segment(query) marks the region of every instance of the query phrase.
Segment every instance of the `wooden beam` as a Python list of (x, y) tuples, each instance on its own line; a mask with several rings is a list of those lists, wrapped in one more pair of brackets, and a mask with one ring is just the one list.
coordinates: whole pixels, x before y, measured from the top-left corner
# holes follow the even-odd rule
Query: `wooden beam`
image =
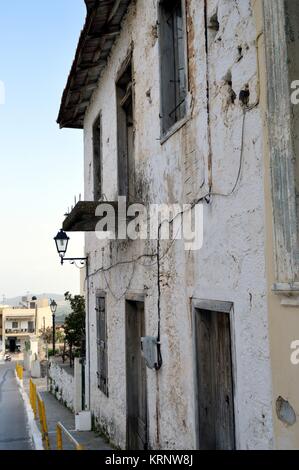
[(86, 62), (81, 64), (78, 68), (79, 71), (83, 71), (92, 69), (101, 67), (101, 68), (105, 66), (106, 65), (106, 61), (101, 61), (97, 62)]
[(110, 21), (114, 18), (115, 14), (116, 14), (121, 2), (121, 0), (115, 0), (115, 1), (110, 14), (108, 18), (108, 23), (110, 23)]
[(70, 89), (71, 93), (75, 93), (85, 91), (93, 91), (97, 86), (98, 85), (98, 81), (96, 81), (89, 84), (80, 86), (78, 86)]
[(110, 37), (115, 37), (119, 35), (121, 31), (119, 27), (117, 27), (111, 28), (113, 27), (106, 29), (96, 33), (90, 33), (88, 37), (88, 39), (100, 39)]

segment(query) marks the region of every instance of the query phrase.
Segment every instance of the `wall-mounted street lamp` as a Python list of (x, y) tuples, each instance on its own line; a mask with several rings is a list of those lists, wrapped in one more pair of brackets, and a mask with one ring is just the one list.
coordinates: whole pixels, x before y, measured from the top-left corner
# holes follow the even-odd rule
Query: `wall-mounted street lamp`
[(55, 357), (55, 352), (56, 344), (55, 346), (56, 328), (56, 323), (55, 321), (56, 319), (55, 315), (57, 310), (57, 302), (56, 304), (55, 300), (51, 300), (50, 304), (50, 308), (52, 313), (52, 319), (53, 337), (53, 357)]
[(81, 262), (82, 265), (87, 265), (88, 258), (87, 257), (83, 258), (65, 258), (68, 246), (69, 241), (70, 239), (65, 232), (61, 229), (58, 233), (54, 238), (58, 254), (59, 254), (61, 261), (61, 265), (63, 265), (64, 261), (68, 261), (72, 263), (73, 265), (77, 261)]
[[(63, 265), (65, 261), (69, 261), (72, 264), (76, 264), (77, 261), (81, 263), (81, 268), (85, 267), (86, 271), (86, 324), (88, 352), (88, 382), (90, 385), (90, 333), (89, 310), (89, 257), (77, 258), (65, 258), (68, 246), (68, 244), (70, 239), (66, 233), (61, 229), (58, 233), (54, 239), (59, 256), (61, 261), (61, 265)], [(89, 395), (88, 402), (88, 406), (90, 406), (90, 386), (88, 387)], [(85, 357), (83, 360), (85, 365)]]

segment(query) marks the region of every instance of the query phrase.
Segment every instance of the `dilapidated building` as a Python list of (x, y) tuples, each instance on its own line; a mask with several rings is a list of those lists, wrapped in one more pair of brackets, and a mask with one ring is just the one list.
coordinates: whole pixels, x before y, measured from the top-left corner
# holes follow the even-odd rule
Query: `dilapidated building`
[[(95, 422), (117, 447), (132, 449), (267, 449), (299, 445), (297, 425), (286, 429), (275, 409), (277, 397), (299, 401), (293, 390), (290, 397), (279, 379), (271, 379), (283, 367), (275, 353), (271, 367), (270, 348), (275, 350), (281, 306), (271, 288), (276, 283), (273, 232), (279, 250), (283, 249), (284, 231), (272, 229), (283, 220), (278, 206), (273, 219), (273, 203), (281, 204), (278, 194), (283, 183), (270, 173), (270, 162), (282, 157), (272, 148), (285, 145), (283, 130), (289, 101), (288, 84), (276, 95), (276, 83), (271, 81), (269, 94), (266, 85), (270, 74), (275, 81), (282, 62), (287, 66), (284, 4), (293, 2), (261, 0), (86, 0), (87, 17), (63, 97), (58, 121), (61, 127), (84, 129), (85, 195), (64, 221), (64, 231), (86, 231), (86, 253), (88, 257), (88, 272), (86, 277), (87, 329), (86, 405), (92, 412)], [(146, 208), (156, 204), (188, 206), (191, 213), (200, 203), (203, 213), (203, 244), (196, 249), (187, 248), (184, 240), (162, 238), (141, 240), (123, 236), (112, 240), (99, 240), (96, 230), (101, 204), (116, 204), (120, 196), (126, 197), (128, 205), (141, 202)], [(277, 287), (289, 295), (296, 289), (287, 273)], [(154, 367), (147, 367), (144, 356), (154, 352)], [(288, 244), (279, 258), (283, 266), (289, 252)], [(272, 326), (272, 307), (275, 311), (276, 325)], [(285, 375), (294, 373), (288, 364)], [(168, 218), (167, 225), (172, 226), (175, 218)], [(285, 106), (279, 110), (280, 95)], [(272, 92), (275, 103), (268, 100)], [(292, 315), (299, 313), (295, 305)]]

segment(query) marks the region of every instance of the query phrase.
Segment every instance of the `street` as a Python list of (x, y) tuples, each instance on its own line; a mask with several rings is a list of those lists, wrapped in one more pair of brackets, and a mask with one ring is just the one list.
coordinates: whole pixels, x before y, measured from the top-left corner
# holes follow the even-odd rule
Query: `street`
[(15, 363), (8, 364), (0, 364), (0, 450), (33, 450), (33, 446), (28, 432), (26, 412), (23, 401), (15, 376)]

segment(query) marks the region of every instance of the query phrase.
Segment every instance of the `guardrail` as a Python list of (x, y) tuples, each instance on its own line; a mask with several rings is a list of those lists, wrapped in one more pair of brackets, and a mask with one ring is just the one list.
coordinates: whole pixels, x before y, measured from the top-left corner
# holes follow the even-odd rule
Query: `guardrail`
[(62, 424), (63, 423), (58, 422), (57, 425), (56, 429), (57, 435), (57, 450), (63, 450), (63, 444), (62, 433), (64, 433), (68, 440), (75, 446), (76, 450), (80, 451), (84, 450), (84, 447), (78, 443), (78, 442)]
[(30, 381), (29, 395), (31, 407), (33, 411), (35, 420), (37, 417), (37, 395), (36, 386), (32, 380), (31, 378)]
[(17, 363), (16, 366), (16, 371), (17, 377), (20, 379), (18, 380), (23, 380), (23, 366), (22, 366)]
[(40, 395), (37, 391), (36, 386), (30, 378), (29, 391), (29, 396), (31, 407), (33, 411), (35, 420), (37, 417), (37, 410), (38, 412), (41, 429), (43, 445), (46, 450), (50, 450), (50, 443), (49, 439), (47, 422), (46, 415), (45, 405)]
[[(32, 379), (30, 379), (29, 389), (29, 393), (30, 403), (34, 414), (34, 418), (37, 419), (37, 410), (38, 412), (39, 418), (42, 435), (42, 439), (45, 450), (50, 450), (50, 445), (46, 414), (45, 404)], [(62, 424), (63, 423), (58, 422), (57, 425), (56, 430), (57, 450), (63, 450), (63, 440), (62, 435), (64, 434), (71, 443), (75, 446), (76, 450), (84, 451), (84, 447), (80, 444), (78, 442)], [(22, 372), (23, 374), (23, 367)]]
[(49, 439), (47, 422), (46, 417), (46, 413), (44, 401), (42, 399), (39, 393), (37, 391), (37, 399), (39, 414), (40, 423), (42, 432), (42, 439), (44, 446), (46, 450), (50, 450), (50, 443)]

